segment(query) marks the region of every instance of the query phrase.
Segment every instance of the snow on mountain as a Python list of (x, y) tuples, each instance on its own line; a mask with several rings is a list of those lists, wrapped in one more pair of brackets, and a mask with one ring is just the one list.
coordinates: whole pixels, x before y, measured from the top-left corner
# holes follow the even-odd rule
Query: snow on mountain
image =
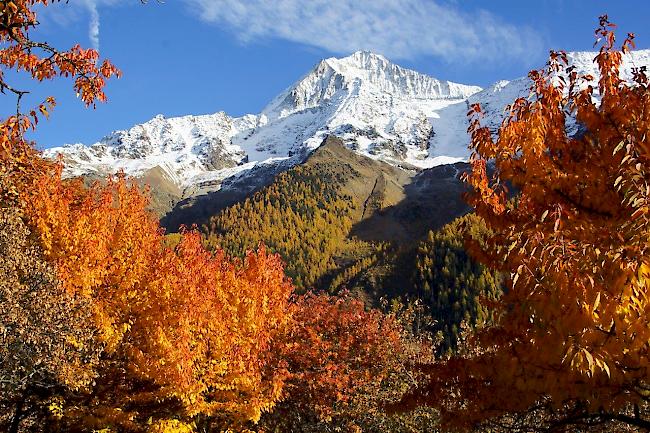
[[(482, 123), (496, 131), (507, 114), (505, 108), (519, 97), (527, 98), (531, 97), (530, 88), (531, 83), (527, 76), (510, 81), (500, 81), (477, 93), (470, 96), (467, 101), (471, 104), (479, 102), (484, 114)], [(598, 67), (595, 62), (596, 52), (568, 52), (567, 57), (569, 65), (575, 67), (576, 72), (594, 77), (591, 82), (581, 82), (582, 87), (592, 84), (597, 89), (599, 73)], [(633, 51), (624, 55), (621, 70), (621, 77), (629, 82), (632, 78), (632, 69), (645, 66), (650, 68), (650, 49)], [(568, 118), (567, 127), (570, 132), (578, 129), (574, 119)], [(595, 97), (598, 97), (596, 89)]]
[(267, 120), (266, 131), (251, 137), (249, 145), (255, 149), (270, 150), (281, 149), (291, 154), (318, 147), (326, 135), (333, 134), (339, 136), (352, 148), (365, 155), (397, 164), (406, 163), (420, 168), (432, 166), (432, 156), (465, 156), (465, 150), (446, 146), (453, 155), (437, 152), (431, 120), (440, 117), (439, 112), (445, 108), (462, 102), (471, 95), (479, 92), (482, 88), (444, 81), (395, 65), (382, 56), (368, 52), (361, 51), (341, 59), (331, 58), (323, 60), (310, 72), (278, 96), (261, 113)]
[[(395, 65), (382, 56), (368, 52), (357, 52), (347, 57), (323, 59), (307, 74), (273, 100), (260, 114), (233, 118), (222, 112), (208, 115), (167, 118), (159, 115), (149, 121), (126, 130), (113, 132), (96, 143), (89, 146), (78, 144), (49, 149), (44, 153), (50, 157), (63, 154), (67, 175), (104, 174), (122, 170), (129, 175), (142, 176), (152, 169), (160, 168), (173, 183), (186, 190), (196, 190), (196, 184), (218, 184), (220, 180), (248, 170), (258, 164), (293, 159), (297, 162), (320, 144), (327, 135), (335, 134), (360, 153), (396, 164), (404, 164), (421, 168), (465, 158), (467, 153), (463, 145), (457, 146), (456, 129), (451, 133), (442, 133), (451, 119), (446, 119), (443, 109), (460, 104), (464, 113), (466, 97), (479, 92), (482, 88), (444, 81)], [(433, 128), (434, 123), (440, 126), (441, 135)]]
[[(526, 78), (498, 82), (486, 89), (444, 81), (395, 65), (381, 55), (361, 51), (344, 58), (331, 58), (323, 60), (299, 80), (272, 100), (260, 114), (233, 118), (222, 112), (207, 115), (166, 118), (160, 115), (144, 123), (123, 131), (115, 131), (91, 146), (77, 144), (49, 149), (44, 153), (50, 158), (63, 153), (67, 175), (104, 174), (122, 170), (129, 175), (142, 176), (151, 170), (161, 169), (167, 178), (183, 190), (192, 194), (204, 186), (217, 189), (222, 180), (243, 174), (261, 164), (297, 164), (329, 134), (339, 136), (349, 148), (370, 157), (408, 168), (425, 168), (465, 160), (469, 156), (466, 112), (470, 103), (480, 102), (486, 114), (485, 122), (496, 129), (505, 115), (504, 107), (518, 97), (528, 97), (530, 81)], [(578, 52), (567, 55), (572, 63), (581, 72), (597, 75), (593, 59), (596, 53)], [(650, 65), (650, 50), (640, 50), (625, 58), (624, 70), (628, 77), (632, 67)]]

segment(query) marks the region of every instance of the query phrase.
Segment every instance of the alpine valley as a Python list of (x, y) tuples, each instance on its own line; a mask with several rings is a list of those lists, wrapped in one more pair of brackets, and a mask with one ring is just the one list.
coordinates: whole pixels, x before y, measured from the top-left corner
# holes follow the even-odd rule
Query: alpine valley
[[(485, 226), (471, 215), (461, 196), (465, 188), (459, 178), (469, 165), (467, 108), (478, 101), (486, 114), (482, 120), (495, 132), (507, 113), (505, 107), (519, 97), (529, 97), (529, 78), (498, 82), (487, 88), (444, 81), (396, 65), (381, 55), (359, 51), (347, 57), (323, 59), (314, 68), (271, 101), (261, 113), (235, 117), (223, 113), (167, 118), (161, 115), (126, 130), (113, 132), (93, 145), (73, 144), (44, 151), (47, 157), (63, 156), (66, 175), (97, 179), (121, 171), (151, 186), (152, 203), (172, 243), (180, 225), (200, 225), (207, 244), (238, 255), (262, 242), (285, 258), (287, 271), (298, 287), (336, 291), (345, 287), (377, 303), (381, 298), (418, 297), (434, 312), (446, 347), (453, 347), (462, 321), (476, 323), (490, 319), (478, 299), (500, 295), (500, 279), (471, 260), (463, 249), (462, 237), (468, 234), (480, 240)], [(597, 81), (593, 52), (568, 53), (569, 62), (580, 72), (592, 74)], [(632, 68), (650, 65), (650, 50), (639, 50), (624, 58), (624, 74), (630, 76)], [(577, 124), (569, 120), (566, 128), (577, 131)]]

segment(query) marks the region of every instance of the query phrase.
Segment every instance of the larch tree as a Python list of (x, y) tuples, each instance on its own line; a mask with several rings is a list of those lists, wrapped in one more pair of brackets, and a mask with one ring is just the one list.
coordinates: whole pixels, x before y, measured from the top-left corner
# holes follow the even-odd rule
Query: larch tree
[[(595, 59), (601, 74), (596, 83), (594, 77), (580, 75), (568, 64), (565, 52), (551, 52), (548, 70), (531, 72), (531, 98), (515, 100), (495, 140), (488, 129), (480, 125), (481, 109), (477, 104), (471, 108), (472, 172), (466, 177), (471, 189), (468, 199), (493, 232), (485, 248), (470, 244), (471, 251), (488, 267), (508, 274), (507, 291), (495, 309), (496, 323), (471, 337), (463, 354), (427, 367), (433, 378), (427, 387), (415, 390), (402, 401), (402, 408), (417, 405), (431, 405), (439, 408), (445, 426), (468, 429), (485, 424), (522, 431), (570, 431), (617, 422), (621, 427), (650, 429), (647, 405), (650, 394), (650, 300), (648, 291), (650, 282), (650, 91), (644, 68), (634, 69), (631, 83), (621, 79), (621, 63), (634, 44), (630, 33), (619, 51), (615, 47), (614, 27), (604, 15), (596, 32), (601, 48)], [(569, 136), (566, 125), (574, 117), (580, 132)], [(492, 176), (485, 170), (490, 163), (495, 167)]]

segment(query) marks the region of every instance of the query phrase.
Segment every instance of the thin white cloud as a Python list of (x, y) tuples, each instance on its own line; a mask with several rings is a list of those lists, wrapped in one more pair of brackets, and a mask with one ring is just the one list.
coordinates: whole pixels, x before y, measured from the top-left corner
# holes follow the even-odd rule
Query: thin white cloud
[(94, 0), (84, 0), (90, 16), (88, 32), (88, 36), (94, 49), (99, 50), (100, 46), (100, 17), (97, 6), (97, 2)]
[(541, 39), (532, 29), (515, 26), (486, 11), (464, 12), (455, 5), (434, 0), (246, 0), (184, 0), (195, 10), (204, 21), (216, 24), (230, 30), (243, 42), (247, 42), (275, 38), (296, 42), (321, 48), (337, 53), (345, 53), (361, 49), (373, 50), (395, 59), (411, 59), (420, 56), (432, 55), (450, 62), (495, 62), (516, 59), (526, 62), (539, 53)]
[(136, 1), (134, 0), (75, 0), (68, 3), (63, 2), (54, 4), (49, 7), (39, 7), (37, 11), (40, 21), (47, 22), (47, 20), (43, 20), (44, 15), (58, 25), (63, 27), (67, 27), (79, 22), (83, 22), (87, 20), (88, 24), (87, 33), (90, 44), (92, 48), (99, 50), (100, 46), (100, 34), (101, 16), (100, 11), (101, 7), (114, 6), (121, 4), (128, 4), (128, 1)]

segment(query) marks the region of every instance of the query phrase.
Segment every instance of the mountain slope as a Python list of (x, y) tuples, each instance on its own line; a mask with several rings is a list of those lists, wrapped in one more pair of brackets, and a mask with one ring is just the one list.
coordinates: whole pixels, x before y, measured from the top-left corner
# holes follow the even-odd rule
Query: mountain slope
[(331, 280), (351, 262), (355, 262), (374, 255), (382, 245), (412, 245), (433, 229), (466, 212), (467, 208), (459, 198), (464, 187), (457, 177), (464, 167), (458, 166), (438, 167), (415, 173), (361, 155), (347, 148), (341, 139), (330, 136), (300, 165), (292, 168), (278, 176), (273, 182), (244, 200), (222, 210), (209, 220), (207, 228), (209, 245), (222, 247), (238, 257), (261, 242), (281, 254), (287, 263), (287, 273), (295, 279), (298, 286), (327, 288)]

